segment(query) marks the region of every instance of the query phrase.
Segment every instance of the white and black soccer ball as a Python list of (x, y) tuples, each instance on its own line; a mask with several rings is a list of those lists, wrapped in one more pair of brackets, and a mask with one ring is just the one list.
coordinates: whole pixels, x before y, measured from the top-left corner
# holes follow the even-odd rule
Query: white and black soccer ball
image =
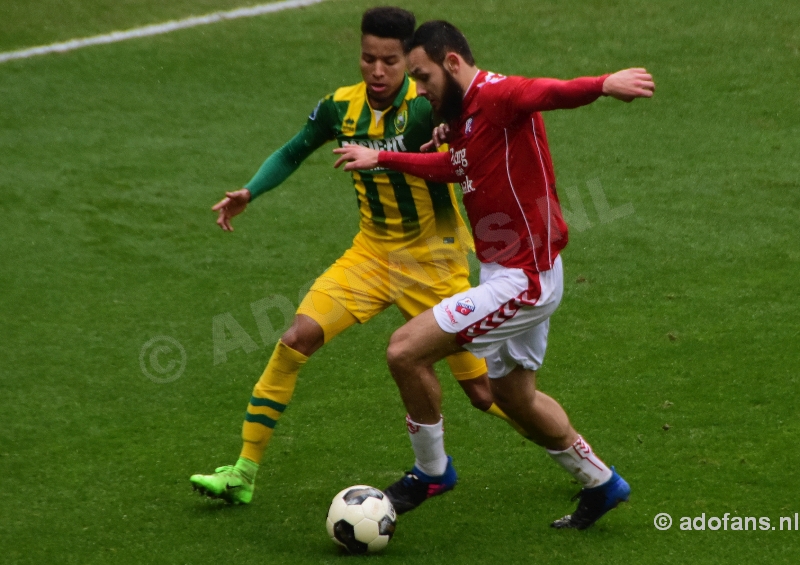
[(396, 511), (386, 495), (376, 488), (364, 485), (356, 485), (344, 489), (335, 496), (329, 510), (326, 523), (328, 533), (334, 542), (347, 549), (350, 553), (359, 554), (379, 551), (385, 548), (394, 533), (396, 525)]

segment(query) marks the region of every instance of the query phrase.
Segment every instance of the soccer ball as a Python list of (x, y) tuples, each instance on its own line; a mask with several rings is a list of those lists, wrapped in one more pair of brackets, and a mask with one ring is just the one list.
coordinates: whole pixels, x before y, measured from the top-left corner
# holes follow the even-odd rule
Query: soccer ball
[(379, 551), (385, 548), (394, 533), (396, 524), (396, 513), (391, 503), (384, 493), (377, 489), (366, 485), (356, 485), (344, 489), (335, 496), (329, 510), (326, 523), (328, 534), (335, 543), (347, 549), (350, 553), (359, 554)]

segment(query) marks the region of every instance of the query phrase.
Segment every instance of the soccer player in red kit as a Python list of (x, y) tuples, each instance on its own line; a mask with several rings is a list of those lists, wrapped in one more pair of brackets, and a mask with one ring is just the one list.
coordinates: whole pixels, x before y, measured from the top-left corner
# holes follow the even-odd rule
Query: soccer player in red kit
[(407, 48), (409, 72), (417, 81), (419, 95), (425, 96), (450, 127), (450, 153), (403, 154), (350, 146), (335, 150), (340, 156), (336, 166), (348, 160), (345, 170), (392, 169), (435, 181), (460, 183), (481, 264), (480, 285), (443, 301), (405, 324), (392, 335), (387, 353), (388, 364), (408, 411), (407, 422), (416, 458), (414, 469), (385, 491), (400, 514), (414, 508), (429, 498), (454, 488), (457, 478), (452, 462), (444, 450), (439, 382), (423, 369), (453, 352), (465, 349), (486, 360), (496, 403), (582, 485), (577, 511), (553, 522), (552, 527), (584, 529), (629, 497), (630, 487), (614, 469), (607, 466), (572, 426), (565, 411), (553, 398), (535, 390), (535, 375), (544, 360), (550, 317), (560, 302), (564, 288), (560, 252), (567, 245), (568, 231), (561, 212), (541, 111), (580, 107), (606, 95), (626, 101), (653, 95), (655, 84), (645, 69), (627, 69), (613, 74), (565, 81), (504, 76), (477, 69), (467, 41), (458, 29), (445, 21), (432, 21), (419, 26)]

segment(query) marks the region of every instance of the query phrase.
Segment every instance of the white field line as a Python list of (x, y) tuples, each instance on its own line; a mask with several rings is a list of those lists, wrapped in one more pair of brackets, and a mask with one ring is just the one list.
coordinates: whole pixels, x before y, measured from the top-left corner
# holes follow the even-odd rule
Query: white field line
[(284, 10), (303, 7), (323, 2), (326, 0), (285, 0), (280, 2), (259, 5), (222, 12), (217, 12), (201, 16), (190, 17), (185, 19), (169, 21), (159, 24), (155, 24), (123, 31), (117, 31), (106, 34), (20, 50), (0, 53), (0, 64), (8, 61), (52, 53), (61, 53), (94, 45), (105, 44), (162, 34), (188, 28), (241, 18), (252, 17)]

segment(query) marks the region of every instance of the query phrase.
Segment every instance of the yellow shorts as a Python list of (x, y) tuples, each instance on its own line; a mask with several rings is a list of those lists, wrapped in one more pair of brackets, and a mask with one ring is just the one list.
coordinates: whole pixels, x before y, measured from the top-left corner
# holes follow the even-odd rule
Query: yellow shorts
[[(360, 233), (351, 247), (326, 271), (316, 280), (299, 306), (297, 313), (312, 317), (323, 329), (326, 342), (354, 323), (364, 323), (394, 303), (407, 321), (439, 303), (443, 299), (470, 288), (466, 260), (461, 261), (451, 260), (432, 263), (415, 262), (410, 254), (393, 254), (390, 261), (375, 254), (360, 244)], [(447, 360), (453, 373), (457, 380), (467, 380), (486, 373), (486, 362), (465, 351), (449, 356)]]

